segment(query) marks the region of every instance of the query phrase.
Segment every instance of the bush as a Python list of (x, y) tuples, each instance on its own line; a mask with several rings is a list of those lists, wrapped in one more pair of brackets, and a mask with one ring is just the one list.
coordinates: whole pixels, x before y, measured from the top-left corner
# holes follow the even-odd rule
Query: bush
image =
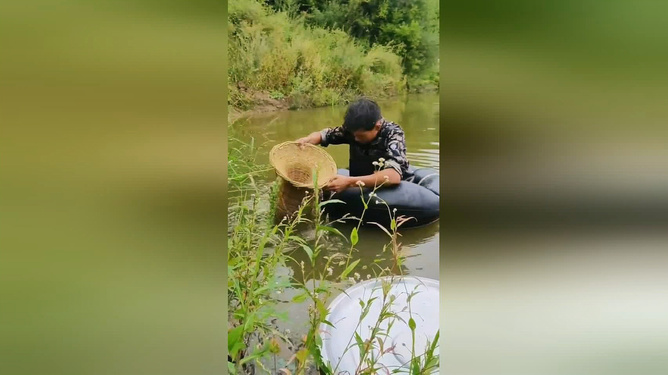
[(367, 0), (363, 1), (351, 0), (346, 2), (327, 0), (296, 0), (302, 5), (302, 9), (308, 12), (307, 20), (309, 24), (330, 29), (339, 29), (344, 31), (369, 47), (380, 45), (391, 47), (402, 58), (401, 63), (405, 75), (413, 77), (420, 76), (429, 68), (438, 57), (439, 4), (438, 0)]
[(268, 93), (273, 97), (285, 97), (291, 104), (291, 108), (332, 105), (345, 103), (360, 95), (379, 97), (395, 95), (404, 91), (405, 81), (402, 72), (401, 59), (388, 48), (379, 45), (369, 49), (341, 30), (330, 30), (315, 26), (306, 26), (302, 19), (293, 19), (283, 12), (274, 12), (253, 0), (239, 0), (229, 4), (230, 26), (228, 30), (229, 42), (229, 104), (235, 108), (246, 109), (252, 105), (252, 92), (260, 91)]

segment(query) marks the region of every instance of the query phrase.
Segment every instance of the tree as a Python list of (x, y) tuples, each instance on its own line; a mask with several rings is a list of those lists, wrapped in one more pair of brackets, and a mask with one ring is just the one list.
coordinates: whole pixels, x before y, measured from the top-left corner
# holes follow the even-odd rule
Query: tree
[(345, 0), (341, 1), (325, 0), (267, 0), (266, 4), (271, 5), (274, 9), (282, 11), (293, 9), (306, 13), (306, 23), (315, 26), (343, 30), (353, 37), (363, 42), (369, 48), (377, 44), (391, 47), (402, 59), (403, 73), (410, 76), (418, 76), (435, 63), (438, 56), (438, 0)]

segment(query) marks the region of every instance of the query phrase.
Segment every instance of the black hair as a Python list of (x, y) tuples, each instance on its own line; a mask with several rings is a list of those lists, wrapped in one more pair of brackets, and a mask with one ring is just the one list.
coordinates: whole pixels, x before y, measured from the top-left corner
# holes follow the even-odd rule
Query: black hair
[(373, 129), (376, 122), (382, 118), (380, 108), (376, 102), (366, 98), (361, 98), (350, 104), (345, 114), (344, 119), (343, 128), (350, 132), (355, 132), (361, 130), (367, 131)]

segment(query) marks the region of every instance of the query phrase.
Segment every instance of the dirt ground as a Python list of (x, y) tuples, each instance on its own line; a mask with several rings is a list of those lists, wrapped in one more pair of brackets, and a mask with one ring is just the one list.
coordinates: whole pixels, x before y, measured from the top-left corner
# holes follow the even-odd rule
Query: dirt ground
[(270, 96), (269, 93), (263, 92), (253, 93), (252, 98), (254, 105), (252, 109), (243, 111), (232, 107), (228, 107), (228, 123), (232, 123), (241, 117), (258, 113), (261, 113), (285, 110), (289, 109), (289, 103), (287, 99), (275, 99)]

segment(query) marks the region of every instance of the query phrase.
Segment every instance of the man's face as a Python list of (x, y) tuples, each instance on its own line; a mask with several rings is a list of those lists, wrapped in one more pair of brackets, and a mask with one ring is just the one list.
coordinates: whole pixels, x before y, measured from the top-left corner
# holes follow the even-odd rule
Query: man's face
[(369, 143), (375, 139), (380, 129), (381, 121), (379, 120), (374, 126), (371, 130), (359, 130), (353, 133), (355, 141), (361, 144), (365, 144)]

